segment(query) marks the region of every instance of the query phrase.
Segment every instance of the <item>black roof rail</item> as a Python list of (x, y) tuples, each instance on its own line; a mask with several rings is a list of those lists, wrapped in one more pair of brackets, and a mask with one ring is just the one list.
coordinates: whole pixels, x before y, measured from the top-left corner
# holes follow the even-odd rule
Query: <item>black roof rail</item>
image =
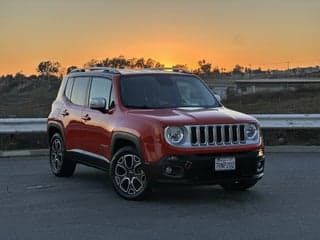
[(93, 71), (99, 71), (107, 73), (116, 74), (120, 73), (117, 69), (108, 67), (90, 67), (86, 68), (78, 68), (71, 71), (70, 73), (80, 72)]
[(167, 67), (166, 67), (161, 67), (157, 68), (147, 68), (143, 70), (152, 70), (167, 71), (175, 72), (184, 73), (192, 73), (192, 72), (184, 68)]
[(85, 69), (83, 68), (75, 68), (77, 69), (72, 69), (74, 70), (70, 71), (70, 73), (81, 72), (85, 72)]
[(120, 71), (114, 68), (108, 67), (89, 67), (88, 70), (91, 71), (100, 71), (108, 73), (112, 73), (115, 74), (120, 73)]

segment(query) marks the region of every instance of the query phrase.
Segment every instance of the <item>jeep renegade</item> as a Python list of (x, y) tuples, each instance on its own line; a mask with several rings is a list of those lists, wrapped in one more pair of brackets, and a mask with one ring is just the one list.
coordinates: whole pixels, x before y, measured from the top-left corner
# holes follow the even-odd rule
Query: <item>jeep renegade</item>
[(78, 163), (108, 171), (115, 191), (124, 199), (142, 199), (150, 189), (152, 183), (173, 183), (218, 184), (227, 190), (244, 190), (254, 186), (264, 175), (264, 147), (258, 121), (253, 117), (228, 109), (221, 104), (203, 81), (195, 75), (176, 69), (169, 71), (153, 69), (145, 70), (132, 70), (103, 68), (75, 69), (63, 79), (56, 99), (52, 105), (52, 110), (48, 118), (48, 133), (50, 148), (50, 166), (54, 175), (61, 177), (69, 177), (73, 174)]

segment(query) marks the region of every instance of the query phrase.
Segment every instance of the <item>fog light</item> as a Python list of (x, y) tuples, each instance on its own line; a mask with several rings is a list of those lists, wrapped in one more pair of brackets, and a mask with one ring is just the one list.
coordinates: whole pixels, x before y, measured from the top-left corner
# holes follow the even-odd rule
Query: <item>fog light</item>
[(165, 172), (167, 175), (171, 175), (173, 172), (173, 171), (172, 167), (168, 166), (165, 167)]
[(260, 157), (264, 156), (264, 150), (263, 149), (259, 149), (258, 153), (258, 157)]

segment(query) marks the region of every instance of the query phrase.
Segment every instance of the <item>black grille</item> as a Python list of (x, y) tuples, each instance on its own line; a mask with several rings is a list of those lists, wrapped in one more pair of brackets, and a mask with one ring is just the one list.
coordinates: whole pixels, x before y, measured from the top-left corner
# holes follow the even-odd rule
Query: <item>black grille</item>
[(228, 124), (226, 125), (214, 125), (194, 126), (190, 126), (190, 139), (192, 146), (218, 145), (236, 145), (245, 144), (245, 124)]

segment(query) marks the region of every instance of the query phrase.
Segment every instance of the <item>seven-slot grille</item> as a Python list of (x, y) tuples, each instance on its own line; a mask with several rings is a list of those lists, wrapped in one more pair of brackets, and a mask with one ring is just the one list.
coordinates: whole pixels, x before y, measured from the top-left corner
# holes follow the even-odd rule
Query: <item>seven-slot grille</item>
[(245, 124), (224, 124), (222, 125), (210, 125), (190, 126), (190, 141), (192, 146), (220, 145), (238, 145), (246, 143), (245, 138)]

